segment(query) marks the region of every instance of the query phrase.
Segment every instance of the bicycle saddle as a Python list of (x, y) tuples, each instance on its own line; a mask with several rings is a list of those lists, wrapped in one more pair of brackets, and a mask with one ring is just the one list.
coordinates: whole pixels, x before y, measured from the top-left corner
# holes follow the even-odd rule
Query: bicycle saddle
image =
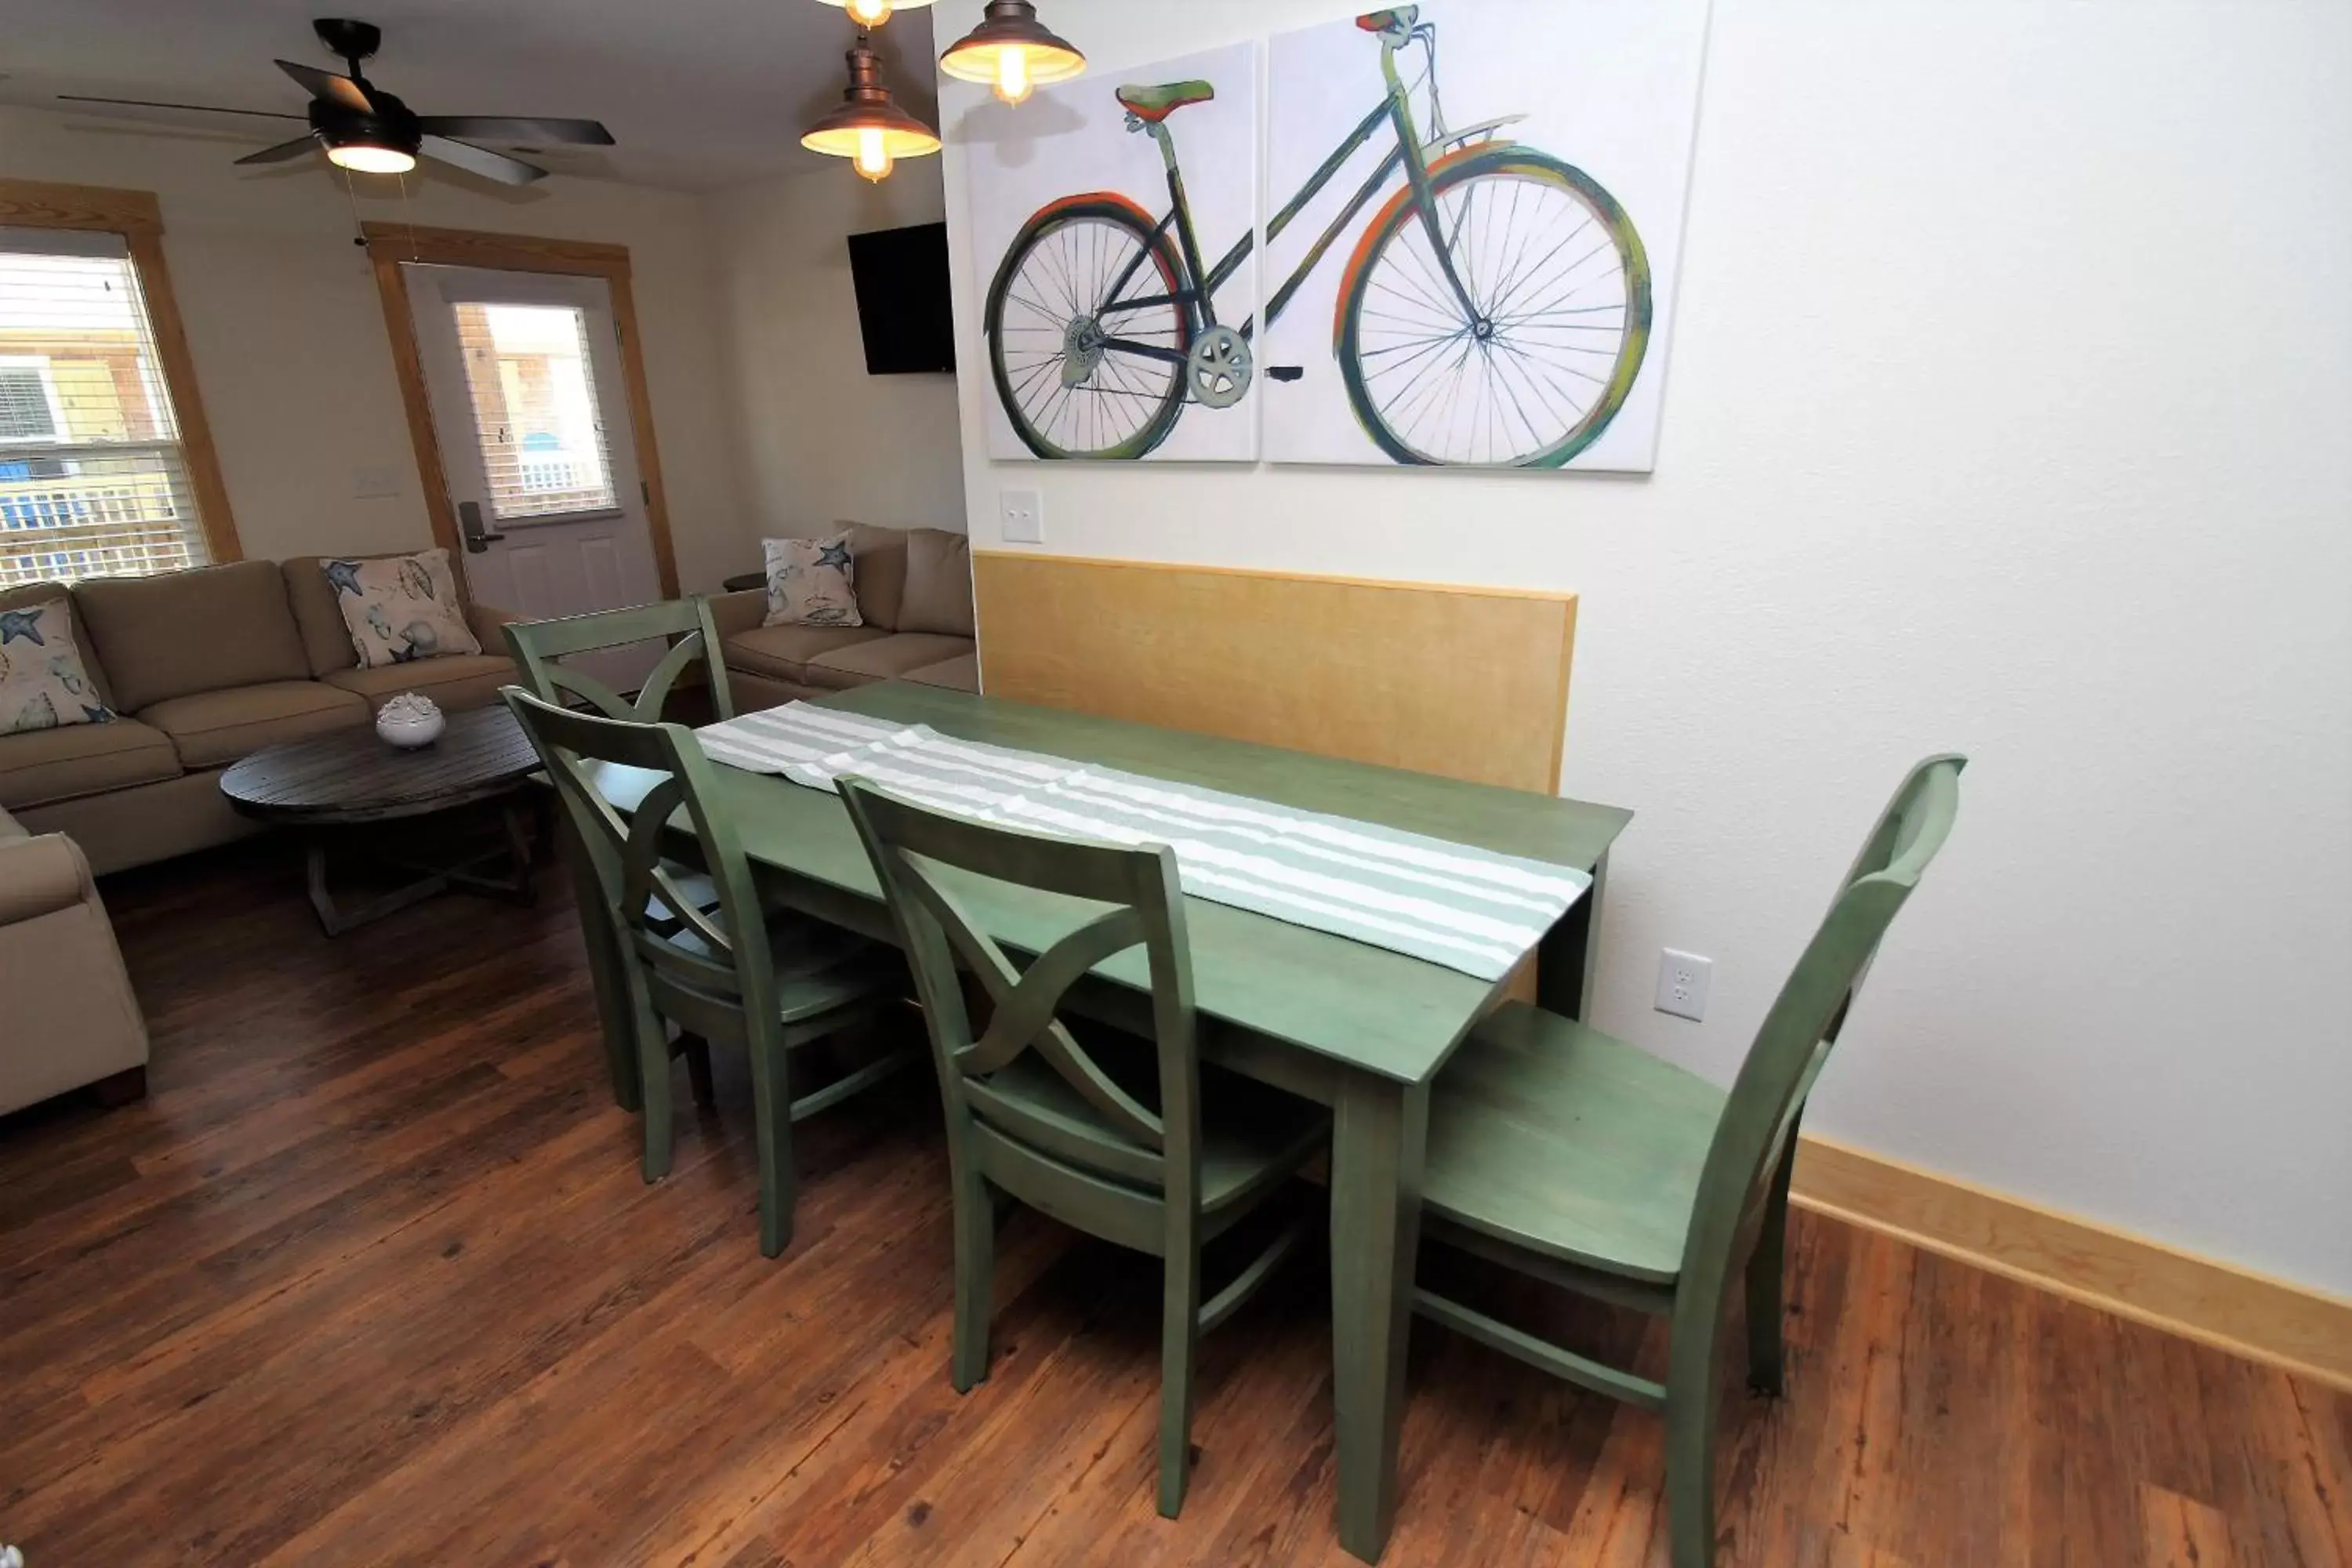
[(1212, 100), (1216, 96), (1213, 84), (1203, 80), (1189, 80), (1157, 86), (1127, 86), (1118, 89), (1116, 95), (1118, 101), (1139, 119), (1155, 123), (1162, 121), (1175, 110), (1192, 104)]
[(1417, 5), (1380, 10), (1361, 16), (1357, 20), (1357, 26), (1365, 32), (1377, 33), (1398, 29), (1409, 29), (1418, 22), (1420, 8)]

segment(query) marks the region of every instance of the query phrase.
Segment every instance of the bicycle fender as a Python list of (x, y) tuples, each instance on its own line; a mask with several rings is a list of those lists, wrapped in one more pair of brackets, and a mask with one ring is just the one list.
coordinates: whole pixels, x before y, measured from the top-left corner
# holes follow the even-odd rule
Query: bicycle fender
[[(1341, 274), (1335, 298), (1332, 341), (1335, 356), (1340, 350), (1344, 335), (1346, 304), (1363, 268), (1370, 263), (1379, 236), (1399, 211), (1415, 199), (1415, 187), (1409, 180), (1364, 226), (1356, 247)], [(1433, 182), (1442, 173), (1470, 159), (1504, 153), (1532, 153), (1536, 150), (1517, 142), (1489, 142), (1461, 148), (1427, 163), (1427, 172)]]

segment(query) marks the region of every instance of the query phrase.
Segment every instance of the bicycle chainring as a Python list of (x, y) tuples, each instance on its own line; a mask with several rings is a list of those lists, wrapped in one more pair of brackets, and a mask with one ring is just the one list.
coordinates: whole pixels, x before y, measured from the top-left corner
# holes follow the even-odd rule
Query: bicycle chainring
[(1253, 379), (1254, 361), (1249, 342), (1232, 328), (1221, 325), (1205, 330), (1192, 343), (1187, 358), (1188, 383), (1193, 398), (1205, 406), (1221, 409), (1235, 405), (1246, 395)]

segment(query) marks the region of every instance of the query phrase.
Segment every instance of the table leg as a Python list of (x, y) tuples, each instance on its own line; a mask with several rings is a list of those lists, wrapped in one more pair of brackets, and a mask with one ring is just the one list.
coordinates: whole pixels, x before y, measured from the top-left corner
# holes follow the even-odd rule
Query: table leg
[(1404, 1408), (1404, 1375), (1419, 1231), (1428, 1110), (1428, 1088), (1349, 1072), (1339, 1086), (1335, 1112), (1330, 1187), (1339, 1538), (1347, 1551), (1368, 1563), (1379, 1560), (1395, 1517), (1400, 1430)]
[(1606, 854), (1595, 864), (1591, 889), (1543, 938), (1538, 948), (1537, 1002), (1541, 1008), (1566, 1017), (1586, 1020), (1592, 1004), (1598, 950), (1598, 927), (1607, 873)]

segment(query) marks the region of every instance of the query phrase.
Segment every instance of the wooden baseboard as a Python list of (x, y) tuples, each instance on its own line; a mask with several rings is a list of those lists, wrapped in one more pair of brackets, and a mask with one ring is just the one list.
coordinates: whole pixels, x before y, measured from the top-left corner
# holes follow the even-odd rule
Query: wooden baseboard
[(1918, 1247), (2340, 1389), (2352, 1391), (2352, 1302), (2064, 1215), (1875, 1154), (1809, 1136), (1802, 1141), (1790, 1194), (1801, 1206), (1900, 1238)]

